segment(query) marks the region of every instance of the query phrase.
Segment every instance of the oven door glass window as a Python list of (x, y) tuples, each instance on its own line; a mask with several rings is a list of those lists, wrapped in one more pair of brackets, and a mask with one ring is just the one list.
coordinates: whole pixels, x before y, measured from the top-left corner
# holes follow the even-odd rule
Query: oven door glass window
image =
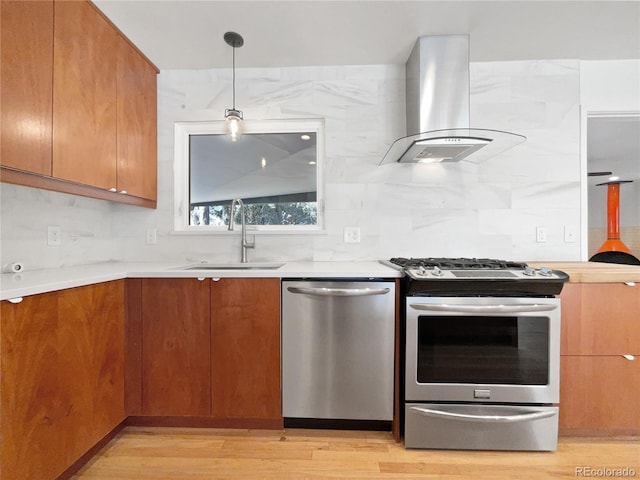
[(428, 316), (420, 315), (418, 319), (418, 344), (417, 377), (418, 383), (514, 384), (523, 385), (547, 385), (549, 381), (549, 317), (507, 316), (494, 317), (490, 316)]

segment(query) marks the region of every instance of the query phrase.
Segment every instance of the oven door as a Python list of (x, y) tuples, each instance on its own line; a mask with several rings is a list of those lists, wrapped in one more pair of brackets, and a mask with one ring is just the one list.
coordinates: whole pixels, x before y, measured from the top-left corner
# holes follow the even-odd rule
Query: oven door
[(448, 297), (416, 297), (406, 297), (406, 377), (405, 390), (407, 402), (466, 402), (552, 404), (559, 403), (560, 300), (556, 298)]

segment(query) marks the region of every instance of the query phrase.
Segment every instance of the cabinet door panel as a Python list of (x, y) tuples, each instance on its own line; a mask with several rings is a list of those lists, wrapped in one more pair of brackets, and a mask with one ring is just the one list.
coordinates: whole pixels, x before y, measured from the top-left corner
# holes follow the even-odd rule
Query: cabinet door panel
[(142, 279), (142, 411), (144, 415), (171, 416), (208, 416), (210, 412), (211, 397), (210, 374), (210, 303), (209, 282), (190, 279)]
[(123, 351), (124, 347), (123, 282), (118, 281), (27, 297), (19, 304), (1, 303), (1, 368), (0, 401), (2, 405), (1, 426), (1, 465), (3, 478), (24, 478), (53, 479), (69, 467), (124, 419)]
[(585, 283), (566, 285), (561, 297), (562, 301), (562, 355), (607, 355), (640, 354), (640, 286), (633, 287), (618, 283)]
[(280, 279), (236, 278), (212, 282), (212, 415), (219, 418), (252, 418), (281, 419), (280, 374)]
[(127, 194), (153, 200), (157, 198), (157, 166), (157, 119), (156, 70), (123, 38), (119, 38), (118, 55), (117, 86), (118, 90), (117, 113), (117, 140), (118, 146), (117, 187), (118, 191), (126, 191)]
[(131, 278), (126, 280), (125, 289), (125, 371), (124, 375), (125, 387), (125, 412), (127, 416), (136, 415), (142, 415), (142, 305), (141, 301), (142, 289), (142, 279)]
[(1, 28), (1, 47), (0, 76), (2, 83), (0, 102), (0, 125), (1, 129), (0, 160), (2, 165), (44, 175), (51, 175), (51, 164), (53, 64), (53, 1), (8, 1), (2, 0), (0, 4)]
[(88, 1), (59, 1), (54, 3), (55, 9), (54, 38), (53, 153), (53, 177), (106, 189), (116, 188), (116, 83), (117, 51), (119, 35)]
[(640, 360), (630, 361), (621, 356), (561, 356), (560, 422), (560, 428), (567, 433), (610, 434), (640, 434), (640, 410), (637, 405), (640, 394)]

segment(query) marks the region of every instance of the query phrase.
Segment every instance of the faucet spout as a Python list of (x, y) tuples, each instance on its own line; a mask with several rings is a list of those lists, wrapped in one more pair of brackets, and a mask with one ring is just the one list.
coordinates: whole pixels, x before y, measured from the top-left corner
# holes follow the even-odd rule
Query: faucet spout
[(234, 221), (235, 207), (237, 203), (240, 209), (241, 215), (241, 263), (247, 263), (247, 248), (255, 248), (255, 242), (248, 242), (246, 235), (246, 226), (245, 207), (243, 201), (239, 198), (237, 198), (232, 200), (230, 208), (230, 212), (228, 228), (229, 232), (234, 230)]

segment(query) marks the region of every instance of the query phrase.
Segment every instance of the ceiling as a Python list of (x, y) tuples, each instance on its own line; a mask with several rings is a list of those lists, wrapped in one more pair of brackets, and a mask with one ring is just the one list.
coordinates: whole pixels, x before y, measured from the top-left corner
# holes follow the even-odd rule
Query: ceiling
[(416, 39), (422, 35), (470, 33), (470, 60), (476, 62), (512, 60), (563, 59), (598, 60), (640, 58), (640, 1), (460, 1), (310, 0), (302, 1), (236, 0), (224, 1), (202, 0), (94, 0), (95, 4), (161, 69), (198, 69), (231, 67), (231, 48), (222, 40), (225, 31), (236, 31), (244, 37), (245, 45), (236, 51), (237, 68), (250, 67), (404, 64)]

